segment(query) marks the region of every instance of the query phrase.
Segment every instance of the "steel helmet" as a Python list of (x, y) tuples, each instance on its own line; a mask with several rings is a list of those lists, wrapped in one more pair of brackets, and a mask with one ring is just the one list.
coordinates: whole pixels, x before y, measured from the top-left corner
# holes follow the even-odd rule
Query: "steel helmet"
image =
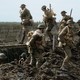
[(21, 7), (25, 7), (26, 5), (25, 4), (21, 4), (20, 8)]
[(46, 6), (44, 5), (40, 8), (43, 10), (47, 9), (46, 8)]
[(62, 12), (61, 10), (61, 15), (63, 13), (67, 13), (67, 12), (63, 10)]
[(39, 24), (37, 28), (40, 29), (44, 29), (45, 27), (45, 25), (43, 24)]

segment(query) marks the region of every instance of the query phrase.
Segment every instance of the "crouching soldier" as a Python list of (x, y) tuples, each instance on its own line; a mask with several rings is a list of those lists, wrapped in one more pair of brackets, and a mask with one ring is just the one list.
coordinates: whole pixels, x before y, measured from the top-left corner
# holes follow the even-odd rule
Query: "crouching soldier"
[(73, 26), (74, 28), (73, 23), (71, 20), (68, 20), (67, 23), (68, 25), (62, 29), (60, 33), (59, 32), (59, 37), (62, 44), (62, 47), (64, 51), (65, 55), (65, 57), (62, 64), (61, 69), (64, 70), (66, 65), (69, 63), (70, 59), (72, 56), (71, 50), (73, 47), (73, 36), (74, 38), (73, 33)]
[(42, 54), (44, 51), (44, 30), (45, 26), (43, 24), (39, 24), (41, 25), (38, 25), (38, 29), (35, 31), (34, 32), (31, 39), (29, 41), (27, 45), (28, 45), (28, 51), (30, 54), (31, 59), (30, 60), (30, 65), (38, 67), (42, 64), (41, 63)]

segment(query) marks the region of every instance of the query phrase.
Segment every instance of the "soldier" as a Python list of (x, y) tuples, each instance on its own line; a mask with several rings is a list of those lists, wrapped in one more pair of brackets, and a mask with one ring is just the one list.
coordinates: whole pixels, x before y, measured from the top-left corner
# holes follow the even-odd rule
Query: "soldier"
[(43, 52), (44, 52), (44, 31), (45, 25), (42, 24), (38, 25), (38, 29), (35, 31), (34, 32), (31, 39), (30, 40), (28, 45), (31, 47), (27, 49), (30, 50), (27, 52), (29, 52), (31, 57), (30, 64), (30, 65), (37, 66), (37, 67), (40, 66), (41, 57)]
[(32, 16), (29, 10), (27, 9), (25, 4), (21, 4), (20, 9), (21, 7), (20, 12), (21, 23), (23, 27), (23, 35), (21, 40), (20, 43), (23, 43), (26, 36), (29, 30), (29, 26), (32, 26)]
[[(62, 20), (61, 19), (60, 24), (58, 34), (59, 34), (64, 27), (67, 26), (67, 22), (68, 20), (72, 20), (73, 22), (73, 18), (70, 16), (65, 14), (67, 13), (67, 12), (63, 10), (62, 12), (61, 10)], [(62, 46), (60, 40), (59, 35), (58, 38), (58, 42), (59, 40), (58, 47)]]
[(70, 16), (65, 14), (67, 13), (67, 12), (63, 10), (61, 13), (62, 17), (61, 23), (64, 19), (66, 22), (66, 24), (68, 20), (72, 20), (74, 19)]
[(53, 38), (51, 31), (53, 27), (56, 23), (55, 19), (57, 19), (53, 17), (56, 16), (56, 15), (51, 8), (51, 6), (49, 10), (44, 4), (41, 8), (41, 9), (44, 13), (43, 18), (43, 20), (46, 26), (46, 31), (47, 35), (51, 38), (49, 39), (52, 40), (52, 36)]
[(74, 45), (73, 44), (73, 35), (74, 37), (73, 30), (73, 26), (74, 28), (73, 23), (71, 20), (68, 20), (67, 23), (68, 25), (62, 29), (60, 33), (59, 34), (60, 42), (61, 40), (63, 51), (64, 49), (65, 56), (64, 60), (62, 64), (61, 69), (64, 70), (65, 69), (65, 65), (67, 65), (69, 63), (70, 59), (72, 56), (71, 49), (72, 49)]

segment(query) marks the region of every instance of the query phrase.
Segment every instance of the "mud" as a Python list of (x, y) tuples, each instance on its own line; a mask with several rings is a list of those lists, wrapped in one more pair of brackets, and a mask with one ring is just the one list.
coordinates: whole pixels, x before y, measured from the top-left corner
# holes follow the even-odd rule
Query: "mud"
[[(80, 51), (75, 50), (77, 49), (72, 50), (73, 55), (71, 59), (71, 62), (67, 65), (66, 66), (66, 71), (64, 71), (60, 70), (61, 65), (64, 58), (64, 54), (62, 50), (57, 48), (54, 54), (54, 52), (44, 52), (42, 57), (43, 61), (42, 65), (38, 67), (33, 66), (29, 65), (29, 55), (27, 56), (25, 60), (17, 59), (16, 58), (13, 60), (11, 60), (5, 63), (0, 64), (0, 80), (80, 80)], [(11, 53), (15, 53), (15, 51), (17, 52), (15, 48), (14, 52)], [(24, 52), (24, 50), (21, 51)]]

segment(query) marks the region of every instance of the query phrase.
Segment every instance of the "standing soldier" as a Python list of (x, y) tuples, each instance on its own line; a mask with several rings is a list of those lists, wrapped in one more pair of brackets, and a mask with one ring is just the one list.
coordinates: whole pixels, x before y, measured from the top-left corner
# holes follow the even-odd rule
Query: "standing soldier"
[(72, 56), (71, 50), (73, 47), (73, 35), (74, 37), (73, 30), (73, 26), (74, 28), (73, 23), (71, 20), (68, 20), (67, 23), (68, 25), (62, 29), (60, 33), (59, 34), (60, 42), (61, 40), (63, 51), (64, 49), (65, 56), (64, 60), (62, 64), (61, 69), (64, 70), (66, 65), (69, 63), (70, 59)]
[[(63, 10), (64, 11), (61, 11), (62, 20), (60, 22), (58, 34), (60, 33), (65, 26), (67, 26), (67, 21), (69, 20), (73, 21), (73, 18), (71, 16), (71, 12), (69, 17), (69, 15), (66, 15), (67, 12)], [(59, 40), (58, 47), (62, 46), (61, 45), (61, 44), (59, 36), (58, 37), (58, 42)]]
[(68, 12), (64, 11), (61, 11), (62, 19), (60, 22), (59, 29), (58, 33), (60, 33), (61, 30), (66, 26), (67, 26), (67, 22), (68, 20), (72, 20), (72, 17), (68, 15), (65, 14)]
[(35, 31), (34, 32), (31, 39), (30, 40), (27, 45), (31, 47), (28, 47), (28, 51), (30, 54), (31, 60), (30, 61), (30, 65), (36, 66), (36, 67), (40, 66), (41, 57), (43, 52), (44, 52), (44, 31), (45, 25), (41, 24), (39, 24), (38, 27), (39, 28)]
[(29, 30), (29, 26), (32, 26), (32, 16), (29, 10), (27, 9), (25, 4), (21, 4), (20, 9), (21, 7), (20, 12), (21, 23), (23, 26), (23, 35), (21, 40), (20, 43), (23, 43), (27, 34)]
[(56, 14), (52, 11), (51, 6), (49, 10), (44, 4), (41, 9), (44, 13), (43, 18), (43, 20), (46, 26), (46, 32), (50, 38), (51, 40), (52, 36), (51, 31), (56, 22), (54, 16), (56, 16)]

